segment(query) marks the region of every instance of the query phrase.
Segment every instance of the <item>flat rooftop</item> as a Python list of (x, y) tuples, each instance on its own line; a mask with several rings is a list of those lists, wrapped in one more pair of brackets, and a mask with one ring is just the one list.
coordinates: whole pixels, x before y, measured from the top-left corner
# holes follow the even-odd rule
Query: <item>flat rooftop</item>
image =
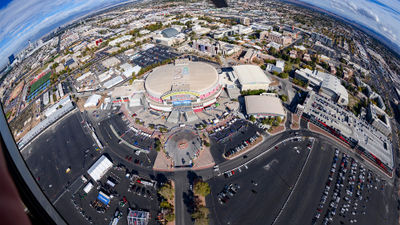
[(245, 102), (246, 110), (247, 114), (257, 114), (273, 116), (285, 116), (286, 114), (281, 101), (278, 97), (270, 95), (254, 95), (250, 96), (245, 96)]
[(269, 79), (260, 67), (255, 65), (239, 65), (237, 66), (233, 66), (234, 71), (238, 77), (239, 81), (242, 85), (249, 84), (268, 84), (268, 86), (271, 82)]
[(304, 112), (324, 123), (329, 126), (338, 130), (346, 137), (350, 137), (358, 141), (358, 145), (362, 147), (375, 156), (392, 169), (394, 164), (393, 159), (392, 143), (389, 138), (373, 127), (365, 121), (358, 118), (352, 113), (339, 106), (330, 100), (314, 93), (311, 92), (304, 103)]

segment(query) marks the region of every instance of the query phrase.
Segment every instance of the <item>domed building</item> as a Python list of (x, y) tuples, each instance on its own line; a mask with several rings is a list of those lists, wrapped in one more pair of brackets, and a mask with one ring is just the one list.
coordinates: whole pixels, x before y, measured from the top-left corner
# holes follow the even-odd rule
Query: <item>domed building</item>
[(185, 41), (185, 34), (180, 32), (182, 31), (178, 28), (170, 27), (158, 32), (152, 37), (154, 42), (155, 43), (164, 45), (171, 46), (174, 44), (177, 44), (182, 42)]
[(200, 111), (204, 108), (216, 102), (217, 97), (220, 95), (222, 88), (220, 84), (219, 76), (217, 71), (212, 65), (202, 62), (193, 62), (185, 59), (175, 60), (175, 63), (161, 66), (154, 69), (146, 78), (145, 82), (146, 98), (151, 108), (157, 110), (170, 112), (175, 108), (180, 109), (180, 108), (191, 109), (195, 111)]
[(161, 33), (165, 38), (171, 38), (176, 36), (180, 33), (174, 28), (168, 28), (164, 29)]

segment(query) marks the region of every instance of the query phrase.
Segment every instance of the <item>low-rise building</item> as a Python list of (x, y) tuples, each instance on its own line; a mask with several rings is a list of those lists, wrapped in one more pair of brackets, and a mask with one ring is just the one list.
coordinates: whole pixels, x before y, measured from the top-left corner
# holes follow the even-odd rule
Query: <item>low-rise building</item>
[(278, 96), (275, 95), (277, 94), (265, 94), (261, 95), (255, 95), (245, 96), (245, 101), (246, 111), (247, 115), (256, 117), (257, 118), (264, 118), (279, 117), (283, 120), (286, 115), (286, 113), (284, 109), (281, 101)]
[(255, 65), (240, 65), (236, 66), (233, 66), (233, 68), (236, 78), (237, 76), (241, 87), (241, 91), (248, 90), (256, 90), (260, 89), (267, 90), (269, 89), (269, 85), (271, 82), (260, 67)]
[(378, 108), (375, 105), (371, 104), (370, 103), (367, 109), (367, 121), (375, 128), (387, 136), (389, 136), (390, 135), (392, 131), (389, 118), (386, 113)]
[(87, 100), (84, 105), (85, 108), (90, 108), (97, 107), (101, 98), (101, 95), (94, 94), (90, 96)]
[(309, 83), (309, 85), (317, 89), (319, 89), (319, 93), (324, 96), (331, 99), (341, 105), (347, 105), (349, 100), (348, 99), (348, 93), (345, 87), (342, 85), (340, 80), (336, 77), (330, 74), (318, 71), (318, 70), (311, 71), (311, 70), (306, 68), (306, 69), (295, 70), (295, 78)]
[(297, 114), (303, 118), (329, 133), (343, 143), (354, 149), (356, 153), (363, 157), (367, 160), (380, 168), (391, 176), (394, 168), (393, 148), (392, 144), (388, 136), (380, 132), (373, 126), (366, 121), (356, 117), (353, 113), (348, 111), (331, 100), (313, 92), (310, 91), (303, 104), (297, 106)]
[(277, 62), (276, 60), (276, 65), (271, 64), (267, 64), (266, 70), (269, 72), (275, 72), (280, 73), (284, 72), (284, 70), (285, 62), (280, 60), (278, 60)]
[(109, 42), (109, 45), (114, 46), (115, 46), (120, 43), (130, 40), (133, 36), (131, 35), (126, 35), (124, 36), (123, 36), (114, 40)]
[(272, 42), (274, 42), (284, 46), (288, 45), (292, 43), (292, 38), (288, 36), (285, 36), (278, 32), (274, 31), (264, 31), (260, 33), (260, 39), (266, 39)]

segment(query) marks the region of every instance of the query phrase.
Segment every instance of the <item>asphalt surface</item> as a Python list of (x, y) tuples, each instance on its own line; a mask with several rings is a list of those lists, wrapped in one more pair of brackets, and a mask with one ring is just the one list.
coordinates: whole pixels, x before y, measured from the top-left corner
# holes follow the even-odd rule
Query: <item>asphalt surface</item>
[(276, 224), (310, 224), (315, 211), (320, 199), (320, 194), (324, 187), (330, 167), (330, 163), (332, 159), (333, 152), (328, 145), (317, 141), (314, 145), (309, 160), (310, 164), (305, 167), (303, 174), (304, 174), (299, 180), (299, 182), (287, 206), (283, 211), (282, 214), (276, 222)]
[[(247, 165), (248, 169), (242, 168), (240, 173), (237, 169), (234, 175), (229, 178), (221, 176), (209, 180), (211, 186), (212, 192), (209, 198), (207, 198), (207, 202), (210, 206), (211, 216), (211, 224), (271, 224), (279, 212), (285, 202), (295, 183), (308, 154), (309, 150), (305, 147), (307, 142), (303, 141), (299, 142), (289, 142), (279, 145), (279, 149), (273, 149), (263, 156), (248, 164)], [(231, 183), (238, 184), (242, 188), (225, 204), (219, 204), (217, 194), (223, 190), (224, 186)], [(298, 152), (293, 148), (297, 147)], [(252, 184), (253, 180), (257, 185)]]
[[(47, 197), (52, 201), (56, 199), (70, 183), (85, 172), (95, 160), (99, 154), (95, 149), (96, 147), (92, 138), (90, 138), (87, 128), (82, 127), (81, 120), (79, 112), (75, 112), (59, 120), (56, 125), (48, 129), (26, 147), (22, 154), (29, 168)], [(70, 173), (66, 173), (67, 168), (71, 169)]]
[[(121, 135), (127, 132), (132, 132), (127, 126), (126, 122), (122, 121), (121, 116), (119, 115), (115, 115), (102, 121), (97, 124), (94, 124), (97, 134), (104, 144), (106, 150), (115, 154), (122, 158), (126, 159), (130, 162), (146, 168), (151, 169), (154, 163), (157, 153), (155, 150), (151, 150), (149, 154), (139, 153), (139, 155), (136, 154), (134, 149), (131, 148), (123, 143), (120, 143), (119, 140), (111, 130), (110, 125)], [(148, 139), (143, 137), (137, 137), (141, 143), (153, 143), (153, 140)]]
[[(320, 200), (329, 171), (334, 147), (341, 147), (333, 139), (302, 129), (298, 131), (286, 131), (277, 135), (267, 137), (265, 141), (241, 157), (231, 160), (218, 160), (219, 168), (196, 171), (197, 175), (210, 183), (212, 194), (205, 199), (210, 210), (210, 224), (272, 224), (311, 224)], [(173, 173), (157, 173), (151, 169), (157, 152), (136, 155), (132, 149), (123, 144), (119, 144), (118, 138), (111, 132), (109, 124), (113, 125), (119, 134), (123, 134), (128, 128), (120, 116), (115, 116), (93, 123), (86, 116), (76, 112), (62, 119), (32, 142), (22, 153), (34, 175), (45, 193), (70, 224), (86, 224), (83, 214), (95, 220), (97, 224), (108, 224), (120, 200), (113, 200), (112, 207), (103, 215), (88, 207), (87, 201), (95, 200), (96, 191), (80, 200), (81, 188), (79, 178), (101, 154), (107, 154), (116, 165), (123, 165), (131, 171), (142, 176), (152, 178), (162, 177), (174, 180), (176, 187), (176, 224), (194, 224), (190, 216), (193, 207), (191, 203), (192, 193), (189, 189), (190, 175), (188, 171), (181, 171)], [(357, 217), (359, 224), (380, 224), (381, 220), (388, 224), (393, 224), (398, 215), (395, 209), (397, 205), (393, 185), (384, 183), (383, 189), (378, 188), (371, 191), (366, 209), (366, 215)], [(126, 195), (133, 207), (149, 210), (154, 213), (158, 210), (157, 200), (142, 200), (127, 192), (127, 184), (121, 181), (117, 188), (120, 196)], [(239, 184), (241, 188), (236, 195), (223, 205), (218, 202), (218, 193), (223, 190), (224, 186), (231, 183)], [(316, 141), (306, 164), (305, 162), (309, 151), (305, 146), (306, 142), (291, 141), (279, 144), (285, 140), (297, 136), (316, 136)], [(90, 137), (89, 130), (81, 120), (89, 120), (105, 147), (102, 152), (96, 152), (94, 142)], [(223, 152), (217, 143), (211, 153), (221, 156)], [(224, 179), (223, 172), (235, 170), (235, 175)], [(348, 221), (335, 216), (332, 224), (337, 224), (343, 221), (348, 225)], [(341, 149), (361, 163), (363, 160), (347, 150)], [(370, 169), (381, 178), (381, 173), (367, 164)], [(305, 128), (307, 124), (302, 120), (301, 127)], [(68, 167), (72, 168), (70, 173), (64, 172)], [(77, 205), (82, 204), (81, 208), (74, 206), (73, 199)], [(278, 149), (271, 148), (279, 143)], [(258, 185), (254, 186), (252, 180), (256, 181)], [(125, 178), (120, 174), (121, 180)]]
[(264, 134), (263, 130), (258, 128), (254, 125), (248, 122), (242, 120), (238, 120), (232, 125), (224, 129), (224, 130), (211, 135), (211, 153), (216, 164), (222, 163), (227, 160), (222, 156), (225, 152), (231, 149), (241, 145), (246, 140), (255, 135), (257, 131)]
[(173, 179), (175, 183), (175, 209), (176, 219), (175, 224), (178, 225), (183, 225), (192, 224), (191, 214), (190, 207), (188, 207), (188, 200), (190, 199), (189, 186), (188, 172), (186, 171), (179, 171), (181, 172), (176, 172), (173, 177)]
[(175, 166), (191, 166), (191, 161), (200, 150), (202, 145), (200, 137), (194, 132), (190, 129), (182, 129), (173, 134), (169, 136), (165, 144), (165, 150), (168, 155), (172, 158)]

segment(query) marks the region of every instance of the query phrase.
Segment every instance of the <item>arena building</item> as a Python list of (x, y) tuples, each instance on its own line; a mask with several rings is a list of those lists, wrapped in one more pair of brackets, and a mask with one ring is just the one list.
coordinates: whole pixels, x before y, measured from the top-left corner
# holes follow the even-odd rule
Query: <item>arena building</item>
[(145, 81), (146, 99), (152, 109), (169, 112), (174, 110), (181, 111), (201, 111), (203, 108), (215, 103), (222, 90), (217, 70), (209, 64), (202, 62), (195, 62), (184, 59), (179, 59), (173, 64), (169, 64), (161, 66), (155, 69), (147, 76)]

